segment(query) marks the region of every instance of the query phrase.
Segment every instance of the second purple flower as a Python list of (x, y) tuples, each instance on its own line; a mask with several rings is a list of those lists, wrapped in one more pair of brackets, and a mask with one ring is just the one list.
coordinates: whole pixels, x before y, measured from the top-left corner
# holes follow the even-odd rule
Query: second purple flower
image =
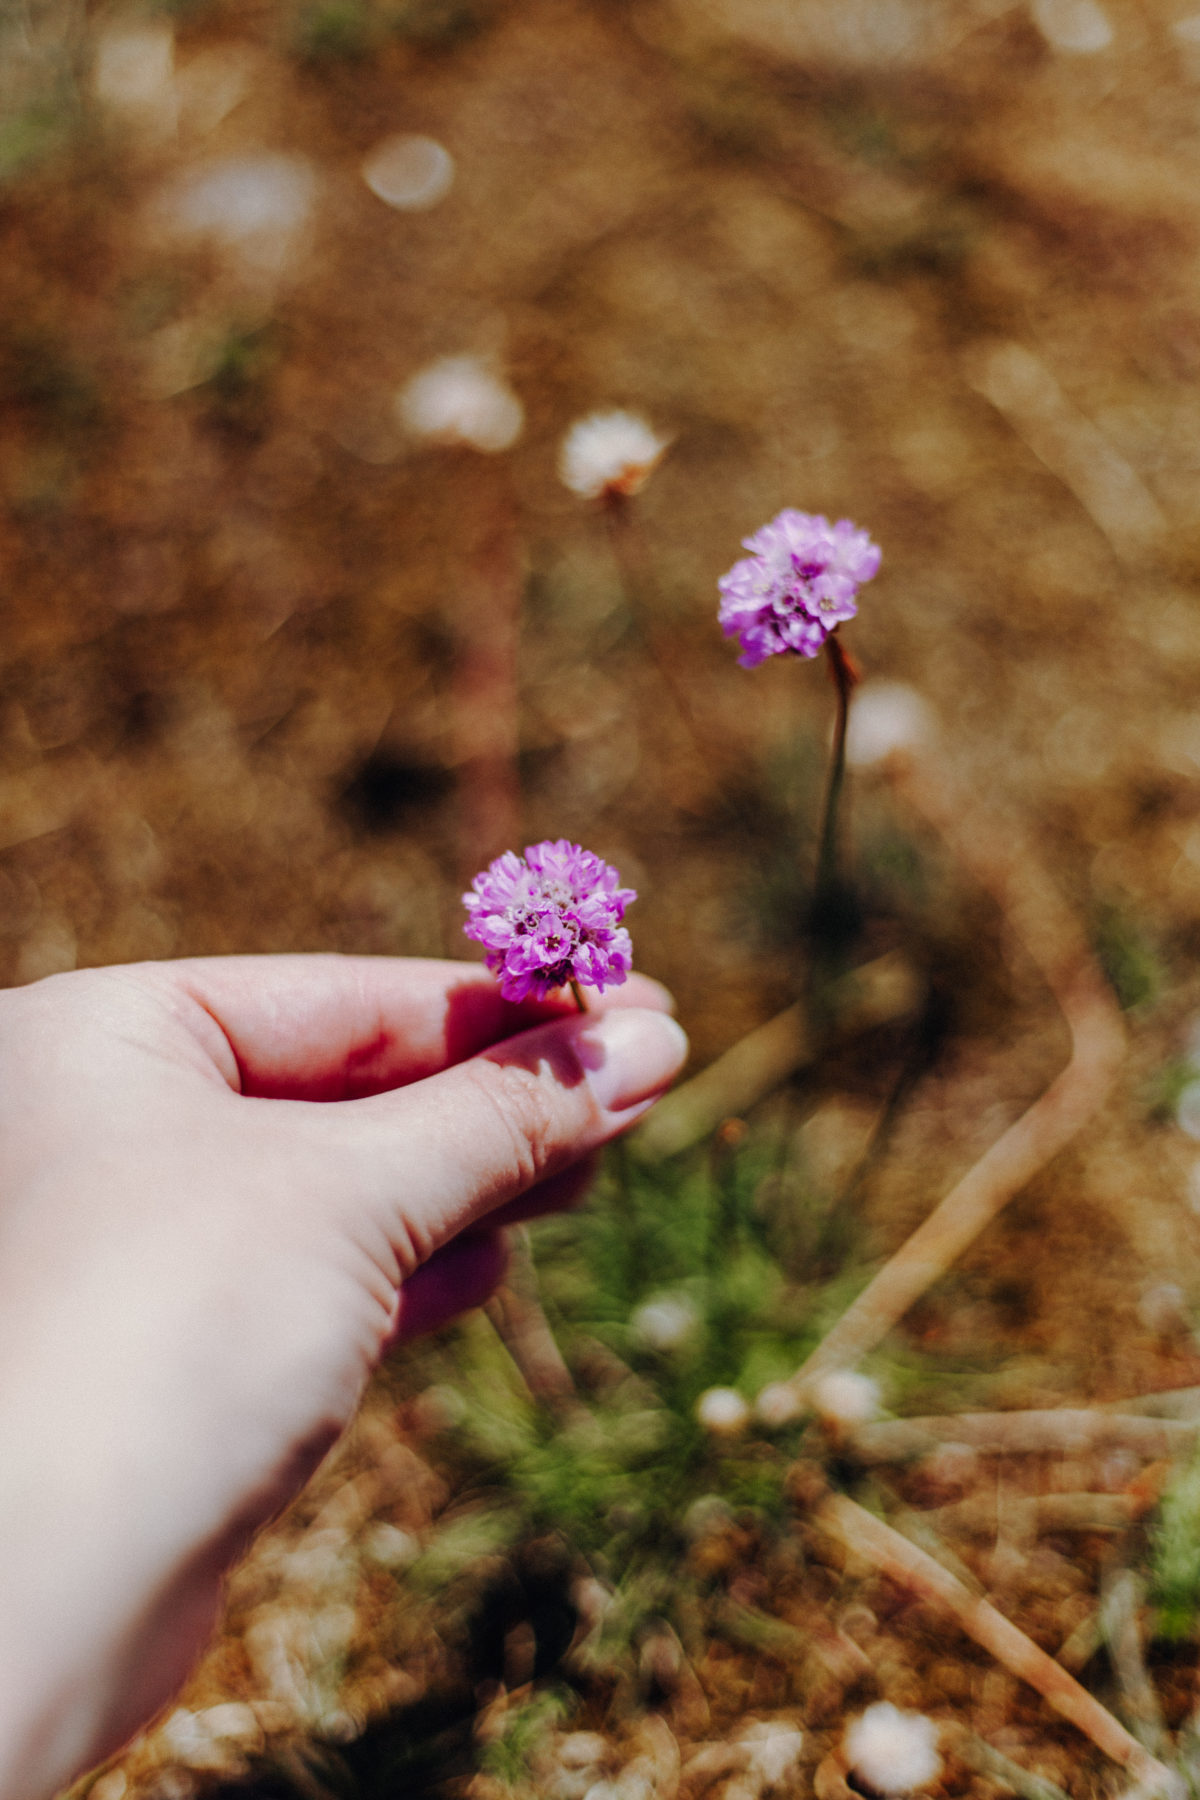
[(719, 618), (726, 635), (739, 638), (742, 667), (753, 668), (773, 654), (787, 653), (814, 658), (839, 624), (855, 616), (857, 589), (877, 573), (882, 555), (867, 533), (845, 519), (831, 525), (825, 517), (787, 508), (743, 543), (754, 554), (738, 562), (718, 583), (721, 595)]

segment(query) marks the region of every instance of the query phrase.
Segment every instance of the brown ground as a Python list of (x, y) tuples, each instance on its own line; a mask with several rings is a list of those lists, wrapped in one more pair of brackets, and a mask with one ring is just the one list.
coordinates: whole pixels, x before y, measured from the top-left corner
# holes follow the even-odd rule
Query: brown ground
[[(851, 632), (866, 674), (913, 683), (939, 715), (943, 762), (976, 804), (1017, 820), (1111, 964), (1148, 966), (1119, 1095), (910, 1319), (906, 1342), (993, 1372), (971, 1399), (1004, 1406), (1113, 1398), (1196, 1382), (1197, 1231), (1188, 1203), (1191, 1144), (1154, 1106), (1200, 996), (1200, 726), (1193, 701), (1200, 669), (1200, 40), (1170, 0), (1104, 0), (1113, 42), (1088, 54), (1055, 47), (1028, 8), (998, 0), (897, 0), (789, 7), (766, 0), (542, 0), (295, 12), (281, 1), (177, 14), (174, 88), (130, 113), (97, 102), (84, 61), (59, 50), (57, 14), (9, 87), (0, 214), (0, 563), (6, 600), (0, 730), (0, 980), (140, 956), (305, 949), (458, 954), (457, 888), (483, 856), (467, 650), (524, 570), (520, 733), (523, 833), (577, 836), (614, 860), (643, 894), (634, 917), (640, 964), (674, 986), (701, 1066), (791, 998), (808, 844), (797, 861), (789, 807), (811, 828), (830, 695), (821, 671), (792, 664), (743, 674), (714, 625), (715, 582), (751, 530), (786, 503), (857, 518), (884, 547), (884, 565)], [(869, 908), (861, 956), (902, 943), (950, 995), (952, 1023), (934, 1070), (917, 1087), (864, 1201), (870, 1251), (890, 1249), (1060, 1066), (1065, 1044), (1051, 1003), (985, 901), (883, 789), (863, 778), (850, 817)], [(713, 1718), (666, 1713), (683, 1744), (729, 1738), (740, 1715), (779, 1712), (826, 1733), (872, 1693), (955, 1716), (1080, 1795), (1112, 1784), (1107, 1764), (932, 1616), (865, 1576), (850, 1596), (787, 1539), (734, 1559), (801, 1628), (863, 1606), (875, 1689), (796, 1670), (713, 1640), (698, 1663)], [(217, 244), (173, 237), (157, 207), (194, 164), (267, 149), (306, 157), (316, 182), (312, 214), (271, 275)], [(635, 406), (676, 441), (638, 506), (651, 585), (632, 621), (599, 519), (558, 485), (555, 447), (574, 416), (612, 404)], [(526, 433), (505, 457), (419, 447), (395, 427), (391, 395), (428, 358), (467, 350), (495, 357), (526, 405)], [(1053, 1651), (1093, 1600), (1104, 1540), (1030, 1546), (1019, 1577), (977, 1564), (997, 1600)], [(427, 214), (389, 211), (359, 179), (362, 154), (393, 129), (430, 133), (456, 158), (455, 188)], [(381, 1401), (351, 1460), (347, 1531), (404, 1506), (375, 1465), (422, 1429)], [(875, 1113), (895, 1073), (896, 1043), (871, 1043), (831, 1072), (823, 1095)], [(128, 1767), (136, 1791), (178, 1797), (203, 1759), (153, 1742)], [(263, 1668), (229, 1642), (197, 1691), (203, 1701), (263, 1692)], [(877, 873), (887, 837), (921, 845), (933, 882), (922, 899)], [(1193, 1705), (1191, 1647), (1160, 1671), (1172, 1725)], [(702, 756), (647, 653), (647, 634), (687, 697)], [(1079, 1489), (1099, 1473), (1038, 1467), (1012, 1479)], [(1000, 1792), (981, 1776), (950, 1775), (948, 1792)], [(268, 1736), (294, 1726), (278, 1689)], [(425, 1679), (402, 1664), (392, 1702)], [(355, 55), (328, 49), (335, 13)], [(444, 1503), (431, 1489), (406, 1530)], [(369, 1626), (369, 1588), (349, 1585)]]

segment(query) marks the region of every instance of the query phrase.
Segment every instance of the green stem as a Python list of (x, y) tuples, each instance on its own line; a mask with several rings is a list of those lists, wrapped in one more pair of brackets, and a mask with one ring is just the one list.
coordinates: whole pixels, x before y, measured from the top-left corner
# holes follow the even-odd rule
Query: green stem
[(846, 734), (851, 693), (859, 678), (858, 673), (835, 633), (827, 638), (825, 647), (837, 696), (837, 709), (832, 753), (821, 827), (814, 898), (814, 914), (821, 919), (838, 886), (838, 825), (840, 801), (844, 783)]
[(569, 986), (574, 997), (579, 1013), (585, 1013), (589, 1010), (581, 988), (577, 979), (571, 978), (569, 982)]
[(823, 1036), (831, 1021), (832, 990), (841, 960), (855, 929), (853, 899), (840, 873), (839, 815), (845, 774), (845, 746), (851, 694), (859, 673), (834, 633), (825, 642), (829, 670), (838, 699), (829, 772), (819, 835), (817, 863), (809, 917), (811, 957), (807, 987), (810, 1015), (819, 1036)]

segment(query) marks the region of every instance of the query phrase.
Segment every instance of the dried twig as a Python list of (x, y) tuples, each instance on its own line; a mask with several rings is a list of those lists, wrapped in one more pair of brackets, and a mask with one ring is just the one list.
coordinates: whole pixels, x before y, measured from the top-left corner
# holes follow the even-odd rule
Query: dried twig
[(962, 1761), (997, 1785), (1020, 1796), (1022, 1800), (1068, 1800), (1064, 1791), (1054, 1783), (1023, 1768), (965, 1727), (942, 1728), (948, 1746)]
[(510, 1261), (506, 1279), (485, 1309), (534, 1399), (561, 1416), (571, 1417), (586, 1412), (543, 1309), (527, 1228), (515, 1228), (510, 1234)]
[(1174, 1792), (1178, 1782), (1169, 1769), (1148, 1752), (1124, 1726), (1028, 1637), (984, 1599), (972, 1593), (932, 1557), (844, 1495), (827, 1497), (816, 1515), (819, 1523), (836, 1536), (851, 1552), (872, 1562), (881, 1572), (926, 1600), (938, 1602), (949, 1610), (966, 1633), (1020, 1679), (1033, 1686), (1052, 1707), (1085, 1734), (1101, 1750), (1147, 1787)]
[(1141, 1636), (1140, 1613), (1145, 1593), (1144, 1585), (1130, 1569), (1121, 1569), (1106, 1578), (1103, 1585), (1100, 1620), (1124, 1703), (1123, 1709), (1136, 1736), (1153, 1754), (1161, 1755), (1168, 1746), (1167, 1731), (1157, 1693), (1146, 1669)]
[[(1136, 1521), (1143, 1509), (1139, 1498), (1131, 1494), (1080, 1492), (1006, 1498), (1002, 1509), (1004, 1520), (1018, 1538), (1055, 1531), (1109, 1532), (1123, 1530)], [(993, 1497), (976, 1496), (927, 1511), (923, 1516), (936, 1531), (956, 1530), (980, 1537), (988, 1536), (996, 1529), (997, 1509)]]
[[(797, 1003), (746, 1035), (705, 1069), (660, 1102), (632, 1140), (641, 1154), (654, 1161), (664, 1159), (707, 1137), (726, 1117), (740, 1115), (812, 1059), (815, 1051), (803, 1008)], [(838, 1021), (837, 1035), (847, 1037), (911, 1014), (920, 1004), (919, 982), (911, 966), (893, 953), (860, 967), (837, 983), (832, 1000)]]
[(846, 1447), (855, 1460), (865, 1465), (895, 1462), (918, 1458), (945, 1443), (961, 1444), (988, 1454), (1078, 1454), (1118, 1445), (1149, 1459), (1172, 1457), (1187, 1449), (1195, 1439), (1200, 1423), (1063, 1407), (1043, 1410), (969, 1413), (864, 1424), (848, 1437)]
[(1124, 1057), (1125, 1037), (1115, 999), (1074, 919), (1038, 868), (1029, 849), (1011, 828), (987, 819), (978, 805), (953, 792), (944, 778), (913, 756), (892, 759), (892, 773), (910, 800), (938, 830), (979, 884), (994, 896), (1011, 931), (1036, 966), (1059, 1005), (1072, 1038), (1068, 1065), (1034, 1104), (988, 1150), (872, 1280), (790, 1382), (797, 1405), (804, 1404), (815, 1380), (832, 1370), (853, 1365), (891, 1329), (914, 1302), (948, 1268), (1004, 1206), (1079, 1130), (1106, 1098)]
[(1190, 1421), (1200, 1424), (1200, 1387), (1193, 1386), (1146, 1394), (1105, 1404), (1105, 1410), (1128, 1414), (1141, 1414), (1149, 1417)]
[(1056, 1653), (1055, 1660), (1071, 1672), (1081, 1671), (1103, 1645), (1103, 1632), (1098, 1609), (1088, 1614), (1069, 1634)]

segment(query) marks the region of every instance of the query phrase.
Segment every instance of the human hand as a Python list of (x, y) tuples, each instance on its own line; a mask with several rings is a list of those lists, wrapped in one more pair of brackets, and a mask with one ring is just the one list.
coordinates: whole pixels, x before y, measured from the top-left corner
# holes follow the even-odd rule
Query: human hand
[(502, 1223), (571, 1198), (581, 1159), (638, 1119), (680, 1068), (687, 1046), (658, 985), (636, 977), (584, 1017), (558, 1003), (507, 1005), (486, 971), (460, 963), (295, 956), (146, 964), (53, 977), (0, 998), (0, 1797), (37, 1800), (117, 1745), (172, 1693), (213, 1624), (222, 1572), (254, 1530), (297, 1490), (348, 1421), (366, 1379), (393, 1337), (434, 1324), (484, 1298), (503, 1272)]

